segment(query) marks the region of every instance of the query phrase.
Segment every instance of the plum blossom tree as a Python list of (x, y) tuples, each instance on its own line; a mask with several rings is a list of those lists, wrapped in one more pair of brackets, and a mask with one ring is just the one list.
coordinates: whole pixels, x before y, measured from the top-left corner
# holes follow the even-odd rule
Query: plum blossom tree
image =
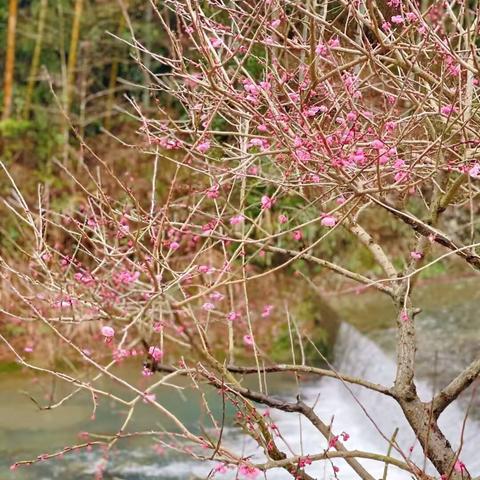
[[(360, 461), (365, 458), (394, 465), (418, 479), (433, 478), (422, 465), (416, 465), (401, 445), (391, 442), (395, 456), (347, 449), (349, 433), (340, 433), (299, 396), (296, 401), (280, 400), (265, 389), (265, 378), (274, 371), (327, 376), (392, 398), (398, 403), (430, 462), (442, 478), (469, 478), (469, 469), (437, 423), (442, 413), (480, 374), (480, 358), (472, 363), (427, 401), (417, 395), (415, 372), (416, 333), (415, 318), (421, 311), (411, 298), (420, 273), (440, 261), (461, 263), (478, 274), (480, 263), (477, 222), (480, 176), (478, 94), (479, 65), (477, 60), (478, 10), (477, 2), (445, 1), (436, 2), (351, 0), (324, 2), (292, 0), (166, 0), (151, 4), (171, 43), (169, 57), (150, 51), (132, 36), (132, 47), (163, 66), (162, 74), (149, 73), (151, 94), (158, 99), (158, 117), (149, 119), (132, 97), (131, 104), (140, 126), (138, 146), (153, 163), (149, 196), (141, 195), (80, 140), (101, 173), (95, 175), (89, 164), (84, 179), (75, 178), (84, 201), (70, 214), (55, 209), (40, 194), (37, 206), (28, 204), (11, 175), (12, 195), (5, 203), (23, 223), (29, 269), (24, 271), (2, 257), (3, 283), (16, 300), (3, 315), (46, 327), (88, 371), (88, 377), (77, 378), (66, 370), (41, 367), (21, 353), (3, 333), (0, 337), (20, 364), (71, 383), (72, 393), (48, 408), (59, 407), (82, 390), (90, 391), (95, 402), (108, 397), (128, 409), (123, 426), (106, 441), (90, 441), (68, 448), (74, 450), (98, 445), (111, 448), (129, 434), (126, 430), (139, 402), (146, 401), (154, 414), (173, 421), (173, 431), (142, 432), (200, 460), (216, 460), (215, 476), (234, 469), (246, 479), (279, 467), (296, 479), (311, 479), (310, 464), (341, 458), (364, 480), (374, 479)], [(249, 288), (255, 281), (291, 267), (300, 259), (365, 288), (375, 289), (390, 298), (396, 309), (396, 377), (393, 385), (382, 385), (302, 362), (280, 365), (270, 360), (257, 333), (259, 321), (276, 311), (271, 299), (259, 312), (252, 309)], [(153, 394), (156, 388), (179, 376), (213, 386), (236, 411), (237, 424), (260, 448), (265, 460), (258, 463), (222, 443), (223, 425), (207, 409), (211, 423), (208, 437), (194, 433)], [(282, 448), (281, 433), (263, 407), (302, 416), (326, 439), (327, 447), (308, 457)], [(335, 235), (366, 247), (377, 268), (366, 271), (350, 269), (340, 256), (329, 258), (321, 247)], [(123, 358), (137, 355), (142, 339), (147, 345), (142, 373), (155, 379), (144, 392), (111, 370)], [(393, 246), (368, 230), (368, 215), (384, 215), (402, 231), (403, 239)], [(100, 389), (95, 382), (101, 377), (111, 378), (129, 392), (121, 397)], [(106, 340), (87, 350), (77, 339), (81, 333)], [(460, 219), (470, 226), (466, 234), (452, 229), (448, 218)], [(168, 191), (158, 193), (159, 174), (169, 171)], [(161, 107), (167, 95), (178, 105), (175, 114)], [(258, 376), (258, 389), (246, 388), (245, 375)], [(281, 261), (258, 268), (264, 255), (276, 256)], [(113, 192), (106, 192), (104, 177), (115, 185)], [(66, 452), (50, 452), (41, 459), (53, 458)], [(35, 463), (38, 459), (15, 463), (15, 467)], [(59, 164), (58, 171), (74, 177)]]

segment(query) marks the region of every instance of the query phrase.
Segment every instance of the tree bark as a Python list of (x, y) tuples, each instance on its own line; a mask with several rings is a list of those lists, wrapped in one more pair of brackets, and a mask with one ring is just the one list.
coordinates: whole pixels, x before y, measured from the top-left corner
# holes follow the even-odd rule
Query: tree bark
[(419, 441), (426, 456), (431, 462), (440, 474), (450, 479), (471, 478), (465, 471), (463, 475), (453, 469), (458, 456), (438, 426), (437, 421), (431, 411), (432, 407), (430, 403), (422, 403), (418, 397), (413, 400), (407, 400), (399, 399), (398, 401), (404, 413), (406, 418), (414, 431)]

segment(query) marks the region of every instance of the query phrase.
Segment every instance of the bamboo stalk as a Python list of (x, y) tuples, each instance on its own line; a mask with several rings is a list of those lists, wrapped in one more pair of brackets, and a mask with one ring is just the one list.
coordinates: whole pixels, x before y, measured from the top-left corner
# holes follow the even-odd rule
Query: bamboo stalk
[(11, 114), (13, 99), (13, 86), (14, 78), (15, 56), (15, 37), (17, 18), (18, 0), (9, 0), (8, 9), (8, 16), (7, 37), (4, 82), (4, 102), (2, 115), (2, 119), (5, 120), (9, 118)]
[(29, 75), (23, 113), (23, 117), (27, 119), (29, 116), (34, 87), (35, 85), (39, 67), (42, 48), (46, 15), (48, 8), (48, 0), (41, 0), (39, 13), (38, 16), (38, 26), (36, 40)]
[(74, 15), (71, 33), (68, 61), (67, 70), (67, 81), (65, 91), (65, 114), (68, 115), (70, 108), (75, 77), (75, 71), (77, 60), (78, 45), (79, 41), (81, 19), (83, 8), (83, 0), (75, 0), (75, 4)]

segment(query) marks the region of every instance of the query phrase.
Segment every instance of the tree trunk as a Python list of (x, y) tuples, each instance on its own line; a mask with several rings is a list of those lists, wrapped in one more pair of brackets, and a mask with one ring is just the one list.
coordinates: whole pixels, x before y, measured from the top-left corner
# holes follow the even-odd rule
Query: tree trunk
[(4, 83), (4, 101), (2, 117), (3, 120), (8, 119), (11, 115), (13, 95), (14, 65), (15, 67), (15, 36), (17, 17), (18, 0), (9, 0), (8, 17), (6, 52)]
[(38, 26), (35, 46), (30, 69), (23, 113), (24, 118), (28, 119), (30, 111), (32, 98), (40, 61), (45, 23), (46, 15), (48, 7), (48, 0), (41, 0), (38, 18)]
[(465, 471), (463, 475), (454, 470), (454, 466), (457, 459), (457, 455), (444, 435), (438, 427), (437, 420), (431, 412), (431, 404), (422, 402), (417, 398), (414, 400), (399, 400), (399, 403), (404, 413), (406, 418), (414, 431), (419, 441), (426, 456), (431, 462), (440, 474), (450, 479), (466, 479), (470, 477)]
[(74, 15), (71, 33), (67, 70), (67, 77), (65, 89), (65, 114), (68, 115), (70, 107), (75, 79), (75, 71), (77, 60), (78, 45), (79, 41), (81, 19), (83, 8), (83, 0), (75, 0), (75, 6)]

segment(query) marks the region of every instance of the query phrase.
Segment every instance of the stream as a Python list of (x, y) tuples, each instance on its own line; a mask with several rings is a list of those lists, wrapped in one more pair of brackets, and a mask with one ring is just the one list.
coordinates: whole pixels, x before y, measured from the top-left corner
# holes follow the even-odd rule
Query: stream
[[(117, 431), (126, 413), (116, 404), (105, 400), (100, 403), (93, 423), (91, 397), (86, 393), (80, 394), (54, 411), (39, 411), (25, 392), (44, 401), (52, 382), (42, 377), (39, 381), (20, 371), (12, 374), (0, 374), (0, 480), (84, 480), (94, 478), (97, 467), (102, 461), (102, 452), (97, 449), (70, 454), (64, 458), (46, 461), (11, 472), (8, 467), (15, 461), (34, 458), (39, 454), (60, 450), (65, 446), (83, 442), (77, 435), (82, 431), (108, 433)], [(418, 337), (418, 391), (423, 400), (430, 399), (437, 385), (443, 385), (480, 353), (480, 288), (477, 279), (421, 288), (417, 301), (424, 311), (417, 317)], [(347, 386), (335, 379), (307, 379), (299, 386), (291, 374), (274, 374), (269, 380), (269, 392), (293, 400), (300, 390), (306, 403), (315, 404), (315, 411), (325, 423), (333, 422), (333, 432), (348, 432), (347, 448), (386, 454), (392, 433), (398, 428), (397, 442), (404, 454), (422, 466), (424, 461), (420, 448), (400, 409), (393, 400), (358, 386)], [(390, 306), (374, 295), (351, 296), (339, 302), (338, 309), (347, 321), (340, 326), (335, 347), (335, 368), (342, 373), (358, 376), (390, 386), (395, 376), (394, 349), (395, 333)], [(160, 450), (151, 439), (122, 439), (112, 451), (103, 478), (114, 480), (183, 480), (207, 477), (215, 463), (199, 463), (183, 455)], [(478, 442), (480, 438), (480, 401), (475, 397), (475, 384), (443, 413), (439, 424), (455, 449), (464, 439), (460, 459), (466, 463), (472, 475), (480, 476), (480, 459)], [(277, 443), (284, 450), (304, 455), (322, 452), (327, 446), (326, 441), (308, 422), (294, 414), (270, 412), (283, 436)], [(183, 390), (161, 387), (156, 392), (156, 399), (177, 415), (188, 427), (197, 433), (205, 418), (205, 411), (199, 405), (199, 391), (190, 388), (183, 380), (174, 380)], [(231, 425), (233, 412), (227, 409), (227, 420), (224, 435), (224, 446), (233, 445), (260, 462), (263, 458), (252, 441)], [(141, 405), (136, 411), (130, 431), (136, 431), (171, 427), (167, 421), (152, 419), (150, 405)], [(123, 377), (144, 389), (148, 380), (139, 378), (138, 366), (123, 364), (115, 371)], [(315, 478), (334, 478), (332, 463), (326, 460), (307, 467), (306, 471)], [(203, 391), (216, 418), (221, 418), (222, 407), (219, 395), (210, 388)], [(339, 470), (336, 476), (348, 480), (359, 478), (343, 460), (335, 459), (333, 463)], [(369, 460), (360, 461), (375, 478), (383, 478), (384, 463)], [(278, 468), (258, 477), (273, 480), (292, 479), (290, 475)], [(387, 479), (396, 480), (408, 479), (410, 475), (390, 465)], [(236, 472), (232, 470), (215, 478), (236, 479)], [(56, 397), (68, 391), (68, 386), (57, 384)], [(119, 389), (105, 380), (101, 388)], [(427, 472), (434, 473), (426, 461)], [(403, 458), (396, 451), (394, 457)]]

